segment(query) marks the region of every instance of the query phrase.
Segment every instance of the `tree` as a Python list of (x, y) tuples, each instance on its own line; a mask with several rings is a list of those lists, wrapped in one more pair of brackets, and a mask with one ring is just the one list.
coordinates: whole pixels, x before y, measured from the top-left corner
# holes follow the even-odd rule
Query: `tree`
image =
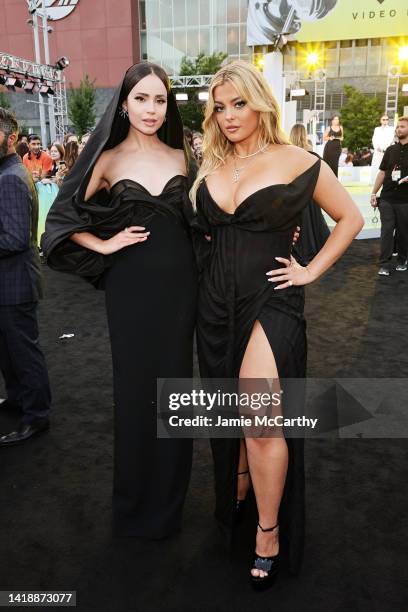
[(75, 130), (76, 134), (80, 137), (85, 133), (94, 127), (96, 118), (95, 107), (95, 99), (96, 95), (94, 86), (95, 80), (91, 81), (88, 75), (86, 74), (84, 79), (81, 81), (78, 89), (71, 89), (68, 104), (68, 112), (69, 118)]
[(8, 98), (7, 97), (4, 92), (0, 92), (0, 107), (7, 109), (11, 108), (11, 105)]
[[(221, 52), (208, 55), (201, 53), (193, 60), (184, 56), (181, 62), (180, 71), (180, 76), (203, 75), (215, 74), (219, 69), (227, 54)], [(202, 122), (204, 118), (203, 108), (203, 104), (199, 101), (196, 88), (187, 88), (182, 91), (189, 94), (189, 101), (179, 106), (180, 113), (184, 124), (192, 130), (201, 130)]]
[(197, 92), (190, 88), (187, 91), (189, 95), (189, 99), (188, 102), (179, 105), (179, 109), (182, 119), (184, 125), (195, 131), (200, 131), (202, 123), (204, 118), (203, 105), (198, 99)]
[(210, 55), (205, 55), (204, 53), (200, 53), (194, 61), (184, 56), (181, 62), (180, 71), (180, 76), (215, 74), (220, 68), (222, 63), (228, 54), (221, 52)]
[(379, 123), (379, 119), (384, 110), (379, 100), (375, 97), (369, 98), (352, 86), (345, 85), (344, 90), (347, 100), (346, 104), (341, 108), (341, 120), (344, 130), (344, 144), (349, 150), (354, 151), (362, 148), (371, 146), (371, 141), (374, 129)]

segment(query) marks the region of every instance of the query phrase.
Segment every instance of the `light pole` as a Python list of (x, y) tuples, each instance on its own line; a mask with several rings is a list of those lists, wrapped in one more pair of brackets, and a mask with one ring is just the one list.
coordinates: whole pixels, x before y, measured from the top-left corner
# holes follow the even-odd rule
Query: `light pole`
[[(42, 16), (42, 23), (43, 35), (44, 49), (45, 63), (50, 65), (49, 43), (48, 36), (49, 31), (48, 28), (48, 18), (46, 6), (44, 0), (41, 1), (42, 6), (41, 10)], [(50, 138), (53, 143), (56, 139), (56, 127), (55, 123), (54, 100), (54, 96), (49, 96), (48, 114), (49, 116)]]
[[(50, 59), (48, 35), (49, 31), (47, 10), (44, 0), (27, 0), (29, 12), (31, 16), (34, 38), (35, 60), (37, 64), (42, 64), (41, 57), (41, 53), (39, 35), (39, 29), (42, 28), (43, 32), (43, 37), (45, 64), (50, 65)], [(54, 97), (49, 95), (48, 104), (45, 104), (41, 94), (39, 94), (39, 108), (40, 116), (41, 136), (43, 145), (47, 145), (47, 132), (45, 112), (44, 106), (48, 106), (48, 110), (50, 134), (50, 138), (52, 142), (56, 140), (56, 129), (54, 103)], [(42, 25), (40, 26), (38, 22), (38, 12), (42, 16)]]
[[(29, 7), (29, 11), (32, 16), (32, 23), (34, 39), (35, 60), (37, 64), (41, 64), (41, 58), (39, 36), (39, 29), (36, 9), (38, 2), (34, 1), (32, 2), (28, 2)], [(39, 102), (40, 125), (41, 133), (41, 137), (43, 145), (46, 145), (47, 141), (47, 132), (45, 114), (43, 99), (41, 93), (38, 94)]]

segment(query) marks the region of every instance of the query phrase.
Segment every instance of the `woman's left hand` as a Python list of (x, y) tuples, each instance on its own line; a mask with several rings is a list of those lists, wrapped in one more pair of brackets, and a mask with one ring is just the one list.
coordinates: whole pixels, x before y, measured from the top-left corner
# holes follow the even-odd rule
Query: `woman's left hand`
[(285, 267), (273, 270), (266, 273), (269, 282), (274, 282), (283, 281), (274, 288), (275, 290), (287, 288), (293, 285), (298, 286), (305, 285), (311, 283), (313, 280), (308, 268), (302, 266), (291, 256), (290, 260), (280, 257), (275, 257), (276, 260), (284, 264)]

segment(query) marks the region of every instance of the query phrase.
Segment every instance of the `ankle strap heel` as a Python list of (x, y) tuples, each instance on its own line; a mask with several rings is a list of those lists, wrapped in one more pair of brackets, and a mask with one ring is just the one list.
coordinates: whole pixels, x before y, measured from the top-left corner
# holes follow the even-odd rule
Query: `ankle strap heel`
[[(250, 575), (251, 583), (252, 587), (256, 590), (262, 590), (270, 587), (274, 582), (279, 570), (279, 553), (273, 556), (267, 557), (260, 556), (255, 552), (251, 569), (261, 570), (268, 573), (263, 577)], [(258, 526), (262, 532), (271, 532), (280, 526), (278, 522), (274, 527), (264, 528), (258, 522)]]

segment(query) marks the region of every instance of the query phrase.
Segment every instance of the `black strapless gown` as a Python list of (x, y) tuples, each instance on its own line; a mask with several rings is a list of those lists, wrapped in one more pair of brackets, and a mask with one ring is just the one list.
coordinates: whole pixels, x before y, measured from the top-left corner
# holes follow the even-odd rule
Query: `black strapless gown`
[(341, 142), (339, 139), (342, 135), (342, 130), (336, 131), (330, 129), (329, 136), (333, 136), (335, 140), (328, 140), (325, 145), (323, 153), (323, 157), (324, 161), (328, 164), (336, 176), (338, 176), (338, 165), (342, 147)]
[[(278, 256), (290, 258), (294, 228), (301, 224), (302, 212), (311, 200), (319, 174), (320, 164), (319, 160), (289, 184), (277, 184), (258, 190), (243, 201), (233, 214), (226, 213), (219, 207), (210, 194), (204, 181), (199, 189), (197, 199), (197, 224), (205, 231), (210, 231), (212, 238), (209, 254), (204, 262), (199, 291), (197, 337), (200, 370), (202, 378), (238, 378), (242, 361), (255, 321), (259, 320), (266, 334), (276, 361), (280, 378), (297, 378), (306, 376), (306, 336), (304, 315), (304, 287), (294, 286), (274, 292), (274, 283), (268, 282), (265, 272), (282, 266), (274, 258)], [(290, 572), (299, 572), (303, 550), (304, 528), (304, 439), (287, 438), (289, 457), (288, 471), (279, 516), (282, 552), (286, 551)], [(211, 441), (215, 468), (216, 516), (231, 538), (233, 532), (233, 509), (237, 480), (239, 452), (239, 439), (217, 439)]]
[(192, 458), (192, 439), (156, 439), (156, 378), (161, 377), (192, 377), (193, 337), (196, 316), (197, 274), (189, 228), (183, 212), (186, 194), (186, 178), (178, 175), (169, 181), (160, 196), (153, 196), (141, 185), (131, 180), (121, 180), (113, 186), (111, 208), (126, 211), (126, 225), (141, 225), (151, 232), (150, 237), (143, 243), (127, 247), (116, 253), (104, 277), (108, 321), (112, 351), (115, 413), (115, 439), (113, 505), (114, 532), (119, 535), (158, 538), (165, 537), (181, 527), (182, 511), (190, 475)]

